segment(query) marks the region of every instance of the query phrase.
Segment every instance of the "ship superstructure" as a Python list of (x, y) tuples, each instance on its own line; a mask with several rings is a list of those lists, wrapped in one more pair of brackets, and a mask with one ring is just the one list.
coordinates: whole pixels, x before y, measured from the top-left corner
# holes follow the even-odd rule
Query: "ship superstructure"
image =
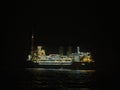
[(63, 53), (55, 54), (50, 54), (46, 55), (46, 53), (42, 46), (37, 46), (36, 50), (33, 45), (34, 45), (34, 35), (32, 35), (32, 39), (31, 52), (28, 56), (27, 62), (28, 61), (29, 61), (40, 66), (40, 67), (44, 67), (55, 66), (55, 68), (59, 66), (64, 66), (70, 68), (71, 66), (75, 67), (76, 66), (78, 67), (82, 65), (89, 65), (95, 61), (93, 60), (90, 52), (81, 52), (80, 49), (79, 45), (76, 49), (76, 51), (74, 54), (70, 48), (69, 49), (69, 50), (67, 54), (68, 55), (63, 55)]
[(33, 46), (34, 37), (32, 34), (32, 43), (31, 52), (28, 56), (28, 61), (31, 61), (40, 65), (72, 65), (74, 63), (89, 63), (94, 62), (91, 56), (91, 53), (89, 52), (81, 52), (79, 47), (77, 47), (77, 51), (74, 53), (72, 53), (72, 52), (67, 55), (59, 54), (52, 54), (46, 55), (45, 50), (41, 47), (43, 46), (37, 46), (37, 49), (34, 49)]

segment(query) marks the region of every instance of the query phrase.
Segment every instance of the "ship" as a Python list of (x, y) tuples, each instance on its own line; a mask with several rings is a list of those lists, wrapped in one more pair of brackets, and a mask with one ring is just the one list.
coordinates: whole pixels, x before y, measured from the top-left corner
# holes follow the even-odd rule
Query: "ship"
[(90, 69), (94, 68), (95, 64), (94, 66), (94, 60), (92, 58), (91, 52), (82, 52), (81, 53), (80, 48), (78, 45), (76, 48), (76, 52), (72, 53), (74, 52), (69, 51), (67, 55), (63, 55), (63, 53), (50, 54), (46, 55), (46, 52), (44, 48), (43, 50), (43, 46), (39, 45), (35, 50), (34, 45), (34, 35), (32, 35), (32, 43), (31, 50), (30, 54), (29, 54), (27, 59), (28, 67), (32, 67), (47, 68), (57, 68), (61, 69), (59, 68), (75, 69)]

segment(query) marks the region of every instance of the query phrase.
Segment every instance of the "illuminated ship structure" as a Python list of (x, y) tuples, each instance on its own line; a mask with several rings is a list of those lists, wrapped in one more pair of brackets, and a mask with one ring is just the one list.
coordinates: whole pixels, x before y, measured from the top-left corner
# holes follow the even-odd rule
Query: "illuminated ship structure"
[(32, 45), (31, 52), (28, 56), (27, 62), (28, 61), (29, 63), (33, 63), (33, 67), (48, 68), (63, 68), (78, 69), (90, 69), (94, 67), (94, 60), (93, 60), (90, 52), (81, 52), (79, 47), (77, 47), (77, 51), (74, 53), (73, 53), (69, 51), (70, 52), (66, 55), (61, 54), (63, 53), (59, 54), (52, 54), (46, 55), (45, 50), (41, 48), (43, 47), (41, 46), (37, 46), (37, 49), (34, 49), (33, 46), (33, 42), (34, 38), (32, 35)]

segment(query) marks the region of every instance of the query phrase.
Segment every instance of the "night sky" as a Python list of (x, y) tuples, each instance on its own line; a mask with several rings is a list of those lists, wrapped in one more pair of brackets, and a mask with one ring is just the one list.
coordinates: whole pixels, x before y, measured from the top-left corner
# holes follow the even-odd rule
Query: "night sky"
[[(6, 31), (4, 32), (5, 50), (9, 50), (11, 52), (9, 55), (13, 60), (14, 65), (10, 64), (13, 66), (15, 65), (20, 66), (18, 65), (22, 66), (22, 63), (25, 61), (26, 61), (27, 55), (29, 54), (31, 45), (31, 38), (32, 30), (33, 30), (35, 37), (35, 44), (38, 45), (43, 45), (46, 50), (47, 48), (48, 53), (53, 53), (58, 51), (59, 46), (61, 46), (65, 47), (66, 50), (67, 48), (67, 46), (74, 46), (72, 47), (80, 46), (81, 50), (85, 51), (89, 51), (92, 52), (93, 56), (93, 58), (95, 58), (97, 62), (103, 63), (103, 62), (107, 63), (108, 62), (103, 59), (105, 58), (107, 59), (106, 55), (111, 54), (110, 52), (112, 51), (112, 39), (110, 30), (109, 32), (108, 32), (104, 30), (104, 16), (96, 16), (95, 10), (94, 8), (93, 12), (90, 12), (89, 8), (81, 8), (81, 14), (78, 16), (43, 16), (33, 15), (29, 15), (32, 9), (26, 8), (25, 7), (23, 12), (24, 14), (25, 15), (21, 16), (19, 14), (16, 16), (8, 16), (8, 30), (10, 31)], [(21, 64), (15, 64), (15, 62), (18, 63), (18, 62), (21, 63)]]
[[(104, 76), (104, 73), (109, 72), (115, 72), (118, 65), (114, 63), (113, 62), (112, 57), (113, 53), (112, 40), (112, 32), (104, 29), (105, 24), (104, 23), (104, 15), (99, 12), (99, 9), (96, 8), (96, 4), (95, 3), (92, 5), (87, 7), (79, 8), (77, 12), (72, 14), (70, 15), (72, 16), (39, 16), (41, 15), (41, 11), (37, 8), (33, 8), (33, 6), (29, 8), (27, 7), (19, 8), (20, 4), (16, 3), (16, 8), (15, 12), (10, 11), (8, 12), (13, 14), (12, 15), (8, 15), (8, 30), (2, 31), (4, 50), (3, 49), (4, 56), (3, 65), (2, 63), (3, 70), (16, 71), (19, 69), (17, 68), (23, 68), (25, 64), (28, 55), (30, 51), (32, 30), (33, 30), (35, 38), (35, 45), (43, 45), (45, 49), (47, 49), (48, 53), (53, 53), (58, 51), (58, 46), (63, 46), (66, 50), (68, 46), (72, 46), (75, 48), (76, 46), (80, 46), (81, 50), (85, 51), (89, 51), (92, 53), (93, 57), (96, 62), (96, 69), (101, 72), (97, 72), (99, 73), (103, 73), (100, 75)], [(110, 66), (112, 65), (113, 67)]]
[[(35, 38), (35, 45), (42, 45), (47, 52), (50, 53), (58, 53), (58, 50), (59, 46), (63, 46), (65, 49), (66, 50), (68, 46), (73, 46), (75, 51), (76, 47), (76, 46), (80, 46), (81, 50), (85, 51), (89, 51), (93, 54), (93, 58), (97, 61), (95, 62), (99, 62), (98, 66), (100, 66), (100, 70), (102, 70), (101, 68), (105, 69), (104, 68), (109, 70), (109, 67), (106, 67), (106, 64), (110, 66), (107, 59), (111, 59), (112, 58), (107, 56), (111, 55), (110, 56), (112, 55), (112, 35), (110, 30), (109, 32), (104, 30), (104, 17), (102, 16), (97, 16), (94, 14), (89, 13), (89, 9), (83, 8), (82, 9), (82, 13), (85, 13), (78, 16), (32, 16), (28, 16), (29, 12), (27, 14), (25, 10), (24, 12), (24, 16), (13, 16), (8, 18), (8, 26), (9, 31), (6, 31), (4, 34), (5, 43), (6, 48), (11, 52), (9, 56), (15, 61), (11, 63), (20, 63), (22, 64), (13, 64), (15, 65), (10, 64), (13, 66), (16, 65), (21, 67), (23, 62), (25, 62), (28, 54), (29, 54), (31, 45), (31, 38), (32, 30), (33, 30)], [(17, 31), (12, 31), (12, 30), (16, 30)]]
[[(73, 46), (75, 50), (76, 48), (76, 46), (80, 46), (81, 50), (86, 51), (90, 51), (94, 53), (96, 53), (96, 48), (97, 50), (100, 46), (104, 44), (100, 42), (104, 42), (105, 32), (103, 30), (102, 32), (103, 26), (103, 24), (97, 24), (96, 18), (95, 14), (94, 16), (89, 16), (88, 11), (89, 10), (85, 8), (85, 10), (83, 7), (82, 13), (84, 13), (83, 15), (77, 16), (27, 16), (28, 13), (25, 13), (26, 16), (18, 16), (14, 17), (15, 19), (15, 20), (14, 24), (10, 22), (14, 19), (11, 17), (9, 17), (8, 23), (8, 27), (11, 29), (16, 29), (16, 31), (11, 31), (5, 32), (6, 38), (5, 36), (6, 44), (10, 45), (11, 49), (11, 50), (14, 54), (14, 50), (17, 52), (15, 56), (18, 55), (16, 56), (22, 57), (17, 54), (21, 52), (22, 55), (22, 49), (24, 51), (24, 55), (21, 56), (24, 56), (26, 59), (26, 55), (29, 53), (30, 49), (31, 41), (31, 36), (32, 30), (33, 30), (35, 38), (35, 45), (43, 45), (45, 49), (46, 48), (48, 52), (53, 53), (58, 51), (59, 46), (63, 46), (66, 50), (68, 46)], [(103, 18), (102, 16), (101, 19), (102, 19), (100, 23), (104, 23)], [(50, 51), (53, 50), (53, 52)], [(18, 51), (21, 50), (20, 52)], [(104, 41), (102, 41), (103, 39)], [(19, 50), (16, 50), (17, 49)]]

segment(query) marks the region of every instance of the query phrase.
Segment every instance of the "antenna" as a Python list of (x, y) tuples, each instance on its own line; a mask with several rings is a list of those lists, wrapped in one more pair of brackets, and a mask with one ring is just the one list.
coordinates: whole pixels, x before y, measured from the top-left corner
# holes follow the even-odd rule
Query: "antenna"
[(31, 43), (31, 54), (33, 54), (34, 48), (34, 37), (33, 28), (32, 26), (32, 30)]

